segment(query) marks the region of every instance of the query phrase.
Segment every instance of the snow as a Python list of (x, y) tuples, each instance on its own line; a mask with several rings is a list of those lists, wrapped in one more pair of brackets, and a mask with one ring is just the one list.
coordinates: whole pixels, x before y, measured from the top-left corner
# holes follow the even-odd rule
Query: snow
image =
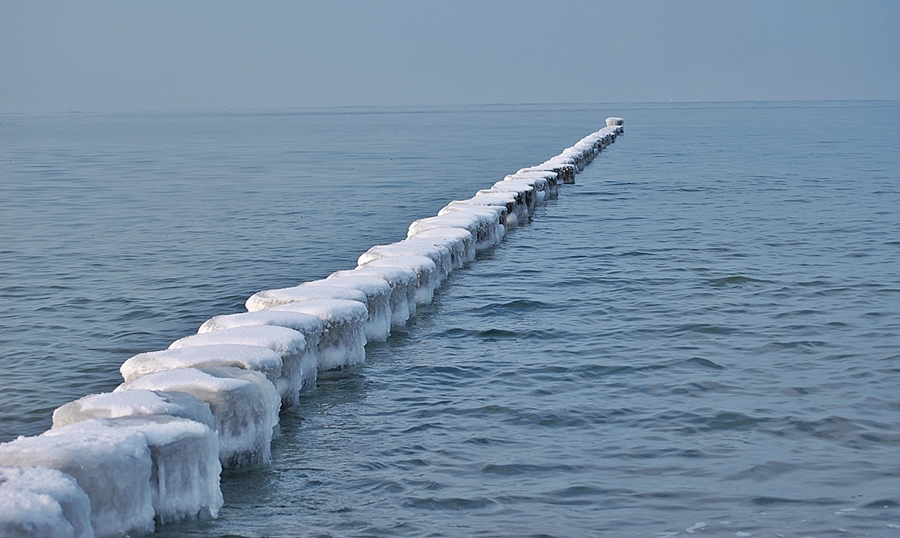
[(90, 499), (72, 477), (55, 469), (40, 467), (0, 467), (0, 536), (15, 538), (57, 538), (61, 537), (84, 538), (95, 538), (90, 519)]
[(520, 169), (519, 172), (534, 171), (551, 171), (557, 174), (558, 179), (556, 184), (574, 184), (577, 171), (575, 166), (566, 162), (557, 156), (550, 159), (539, 165)]
[(325, 285), (330, 285), (346, 287), (356, 289), (365, 293), (367, 301), (368, 317), (364, 327), (367, 341), (374, 342), (385, 342), (390, 335), (392, 314), (391, 309), (391, 303), (392, 287), (384, 278), (372, 275), (352, 274), (331, 275), (321, 282)]
[(358, 364), (365, 361), (365, 346), (366, 342), (365, 327), (369, 314), (367, 306), (359, 301), (336, 299), (317, 299), (290, 303), (272, 307), (276, 311), (299, 312), (317, 316), (323, 323), (324, 328), (317, 352), (319, 370), (324, 371)]
[[(481, 189), (472, 200), (478, 201), (488, 197), (501, 200), (505, 197), (511, 200), (507, 205), (507, 210), (515, 211), (516, 221), (516, 225), (521, 226), (528, 222), (534, 212), (535, 199), (534, 186), (529, 184), (525, 184), (511, 185), (507, 185), (497, 188), (496, 184), (489, 189)], [(498, 183), (507, 183), (505, 180)]]
[(459, 228), (433, 228), (416, 234), (410, 239), (423, 240), (444, 246), (450, 250), (451, 258), (451, 265), (452, 269), (459, 269), (475, 260), (475, 237), (467, 230)]
[(492, 190), (510, 190), (523, 193), (526, 197), (530, 214), (533, 214), (535, 206), (542, 205), (549, 199), (555, 197), (558, 189), (555, 191), (551, 190), (551, 183), (555, 184), (555, 180), (549, 180), (543, 177), (536, 177), (530, 173), (507, 175), (504, 180), (496, 183), (492, 186)]
[(524, 168), (517, 171), (516, 173), (508, 175), (505, 179), (542, 179), (547, 181), (549, 185), (557, 184), (559, 179), (559, 174), (553, 171), (533, 169), (531, 168)]
[(333, 299), (354, 300), (367, 304), (367, 298), (363, 292), (351, 288), (323, 285), (318, 281), (312, 281), (293, 287), (262, 291), (255, 294), (246, 301), (246, 308), (251, 312), (261, 310), (288, 303), (314, 299)]
[(26, 490), (8, 489), (0, 486), (0, 536), (7, 538), (29, 538), (40, 537), (44, 538), (74, 537), (74, 528), (66, 519), (58, 502), (48, 495), (43, 495)]
[(216, 517), (223, 503), (223, 499), (219, 484), (221, 468), (218, 458), (218, 439), (216, 433), (206, 425), (187, 419), (168, 416), (157, 416), (147, 415), (140, 417), (128, 417), (112, 419), (96, 419), (84, 421), (65, 428), (72, 432), (91, 433), (99, 428), (117, 431), (132, 431), (142, 435), (149, 449), (152, 463), (150, 479), (151, 497), (156, 521), (161, 523), (210, 517)]
[(453, 269), (452, 260), (452, 255), (448, 247), (429, 241), (421, 241), (412, 238), (387, 245), (380, 245), (372, 247), (358, 258), (358, 266), (362, 266), (373, 260), (395, 256), (410, 255), (426, 256), (434, 262), (437, 270), (438, 283), (443, 282)]
[(215, 419), (215, 430), (219, 436), (219, 459), (223, 467), (228, 468), (269, 462), (271, 458), (271, 440), (276, 431), (281, 400), (273, 385), (259, 372), (224, 366), (199, 369), (189, 368), (153, 373), (126, 382), (116, 388), (115, 393), (137, 389), (186, 392), (207, 403)]
[(317, 373), (315, 351), (309, 347), (303, 334), (295, 330), (273, 325), (247, 325), (187, 336), (170, 344), (169, 349), (177, 349), (202, 346), (229, 344), (264, 347), (270, 349), (281, 356), (283, 362), (280, 375), (275, 381), (275, 387), (287, 407), (298, 404), (300, 392), (310, 390), (314, 387)]
[(212, 345), (195, 346), (141, 353), (126, 360), (120, 368), (124, 380), (128, 381), (147, 374), (170, 370), (186, 368), (198, 368), (218, 366), (230, 366), (257, 371), (263, 374), (275, 385), (282, 374), (283, 360), (281, 356), (270, 348), (253, 345), (227, 344), (210, 344)]
[(506, 217), (505, 222), (508, 229), (516, 227), (527, 222), (529, 216), (529, 212), (526, 203), (524, 194), (514, 191), (505, 191), (479, 190), (474, 197), (468, 199), (451, 201), (445, 208), (452, 208), (460, 206), (478, 206), (497, 207), (505, 209), (506, 213)]
[(385, 258), (374, 259), (358, 267), (362, 268), (377, 267), (399, 267), (414, 271), (417, 276), (415, 300), (416, 305), (428, 304), (432, 301), (434, 291), (439, 285), (436, 265), (432, 259), (421, 255), (398, 255)]
[(309, 348), (314, 348), (317, 344), (323, 330), (322, 323), (317, 317), (300, 313), (280, 312), (274, 312), (267, 310), (252, 312), (247, 312), (215, 316), (202, 324), (197, 333), (206, 333), (243, 326), (258, 325), (271, 325), (289, 328), (297, 331), (303, 334)]
[(346, 275), (355, 275), (374, 276), (384, 279), (391, 287), (391, 328), (404, 327), (410, 317), (414, 316), (416, 311), (415, 296), (416, 285), (418, 277), (414, 271), (399, 267), (370, 267), (335, 272), (328, 278)]
[(54, 411), (52, 419), (54, 428), (95, 418), (114, 418), (148, 416), (171, 416), (192, 420), (205, 425), (210, 428), (214, 428), (214, 420), (208, 405), (204, 402), (189, 394), (181, 392), (165, 392), (145, 390), (134, 390), (130, 391), (96, 394), (87, 396), (61, 406)]
[(610, 117), (606, 119), (606, 125), (611, 127), (612, 126), (621, 126), (624, 124), (624, 120), (622, 118), (616, 117)]
[(154, 528), (154, 514), (150, 481), (152, 466), (150, 452), (144, 435), (127, 429), (79, 427), (79, 423), (50, 430), (39, 436), (23, 437), (0, 445), (0, 466), (38, 466), (56, 469), (73, 477), (91, 501), (90, 522), (97, 537), (118, 536), (128, 533), (152, 532)]
[(414, 221), (409, 228), (408, 237), (412, 237), (424, 231), (439, 228), (460, 228), (468, 231), (475, 239), (475, 250), (479, 251), (496, 246), (506, 234), (505, 220), (506, 212), (505, 208), (501, 208), (486, 206), (457, 206), (443, 208), (438, 216), (425, 218)]

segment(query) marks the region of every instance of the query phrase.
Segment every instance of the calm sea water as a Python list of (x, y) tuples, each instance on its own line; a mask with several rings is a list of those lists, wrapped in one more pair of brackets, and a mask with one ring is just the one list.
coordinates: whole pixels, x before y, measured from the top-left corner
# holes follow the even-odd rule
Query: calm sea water
[(164, 348), (214, 315), (237, 312), (248, 295), (346, 270), (372, 245), (400, 240), (411, 220), (433, 215), (451, 199), (468, 197), (519, 168), (543, 161), (601, 126), (609, 114), (626, 117), (626, 134), (503, 244), (454, 274), (416, 320), (384, 344), (368, 346), (366, 366), (320, 380), (319, 389), (283, 420), (273, 465), (223, 476), (226, 504), (218, 521), (168, 525), (159, 536), (900, 536), (900, 151), (900, 102), (842, 102), (357, 109), (180, 114), (0, 116), (0, 442), (46, 430), (53, 408), (89, 393), (109, 391), (118, 384), (117, 367), (132, 354)]

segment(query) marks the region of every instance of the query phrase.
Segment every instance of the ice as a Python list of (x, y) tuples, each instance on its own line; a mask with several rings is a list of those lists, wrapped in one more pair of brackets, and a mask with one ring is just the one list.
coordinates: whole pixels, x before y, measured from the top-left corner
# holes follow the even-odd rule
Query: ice
[(585, 157), (582, 152), (573, 147), (570, 147), (565, 149), (562, 153), (558, 155), (555, 159), (574, 165), (579, 173), (583, 170), (587, 163)]
[[(303, 333), (284, 327), (269, 325), (247, 325), (184, 337), (172, 343), (168, 349), (177, 349), (227, 344), (264, 347), (270, 349), (282, 357), (281, 374), (274, 383), (286, 406), (292, 406), (298, 404), (300, 392), (314, 389), (317, 372), (315, 350), (309, 347)], [(204, 353), (201, 348), (198, 353)]]
[(289, 328), (300, 332), (306, 340), (308, 351), (314, 350), (317, 346), (323, 330), (322, 322), (315, 316), (300, 313), (284, 312), (274, 312), (270, 310), (261, 310), (254, 312), (248, 312), (216, 316), (205, 322), (200, 326), (198, 333), (212, 332), (241, 326), (260, 325), (272, 325)]
[(521, 169), (519, 172), (534, 171), (551, 171), (557, 174), (558, 179), (556, 184), (574, 184), (577, 171), (575, 166), (555, 157), (539, 165)]
[(145, 390), (135, 390), (124, 392), (118, 392), (89, 395), (64, 405), (55, 410), (52, 417), (54, 428), (95, 418), (114, 418), (165, 415), (193, 420), (211, 428), (215, 427), (214, 419), (208, 405), (204, 402), (189, 394), (181, 392), (165, 392)]
[(468, 199), (451, 201), (445, 208), (449, 208), (461, 206), (475, 206), (500, 207), (506, 209), (506, 217), (505, 221), (508, 229), (527, 223), (529, 215), (529, 211), (526, 202), (524, 194), (514, 191), (501, 191), (479, 190), (474, 197)]
[[(568, 163), (574, 165), (579, 172), (592, 161), (595, 156), (608, 144), (614, 142), (616, 134), (622, 132), (621, 124), (617, 126), (609, 125), (583, 138), (571, 147), (567, 148), (559, 155), (547, 162), (564, 163)], [(615, 122), (618, 118), (610, 118)]]
[(424, 240), (447, 247), (450, 251), (451, 255), (451, 265), (453, 269), (458, 269), (463, 267), (475, 259), (475, 237), (467, 230), (460, 228), (433, 228), (415, 234), (411, 239)]
[(385, 342), (390, 335), (392, 314), (391, 309), (391, 301), (392, 287), (384, 278), (372, 275), (352, 274), (331, 275), (324, 280), (318, 281), (325, 285), (330, 285), (346, 287), (362, 291), (366, 296), (366, 305), (368, 309), (368, 317), (365, 323), (365, 332), (367, 341), (374, 342)]
[(546, 180), (548, 188), (552, 188), (563, 182), (562, 181), (557, 172), (545, 170), (537, 170), (526, 168), (518, 170), (515, 174), (508, 175), (505, 179), (525, 179)]
[(318, 281), (313, 281), (293, 287), (262, 291), (255, 294), (246, 301), (246, 308), (251, 312), (257, 311), (288, 303), (316, 299), (333, 299), (354, 300), (366, 304), (367, 299), (364, 293), (355, 289), (338, 286), (327, 286)]
[(358, 258), (358, 265), (363, 266), (367, 263), (374, 260), (399, 255), (417, 255), (429, 257), (435, 264), (437, 271), (438, 285), (446, 279), (453, 270), (452, 255), (448, 247), (429, 241), (420, 241), (413, 238), (386, 245), (380, 245), (372, 247)]
[(506, 179), (514, 179), (524, 178), (528, 179), (535, 178), (545, 178), (548, 182), (548, 193), (550, 198), (557, 198), (559, 186), (564, 183), (564, 174), (553, 170), (545, 169), (541, 169), (538, 167), (521, 168), (516, 173), (506, 177)]
[(504, 197), (511, 200), (507, 207), (512, 208), (515, 212), (517, 225), (523, 225), (528, 222), (533, 214), (535, 205), (535, 188), (531, 185), (520, 185), (515, 188), (496, 188), (484, 189), (477, 191), (476, 196), (470, 200), (481, 200), (487, 197), (494, 198), (501, 201)]
[(548, 195), (542, 190), (538, 190), (530, 180), (505, 180), (496, 183), (490, 189), (477, 191), (480, 194), (495, 192), (499, 192), (517, 195), (522, 201), (520, 205), (525, 209), (523, 218), (526, 222), (534, 213), (535, 207), (543, 204)]
[(528, 200), (530, 211), (533, 215), (534, 207), (543, 204), (549, 199), (555, 197), (558, 190), (551, 190), (551, 183), (555, 184), (556, 180), (549, 180), (544, 177), (538, 177), (532, 174), (544, 174), (542, 173), (525, 173), (521, 174), (515, 174), (506, 176), (504, 180), (496, 183), (492, 186), (492, 190), (511, 190), (519, 192), (523, 192)]
[(79, 423), (50, 430), (39, 436), (23, 437), (0, 445), (0, 466), (36, 466), (56, 469), (73, 477), (90, 500), (90, 522), (97, 537), (120, 536), (129, 533), (151, 532), (154, 528), (154, 514), (150, 481), (152, 466), (150, 452), (145, 438), (142, 434), (126, 429), (79, 427)]
[(88, 496), (71, 476), (55, 469), (40, 467), (0, 467), (0, 536), (12, 538), (57, 538), (61, 537), (84, 538), (94, 538), (90, 517), (91, 506)]
[[(254, 312), (248, 312), (217, 316), (207, 321), (199, 328), (198, 333), (200, 334), (247, 326), (271, 325), (291, 329), (301, 333), (306, 341), (306, 352), (305, 363), (312, 365), (318, 364), (316, 355), (324, 324), (316, 316), (292, 312), (274, 312), (270, 310), (261, 310)], [(280, 375), (280, 364), (278, 373), (274, 378), (268, 372), (256, 367), (249, 367), (236, 364), (222, 364), (242, 367), (255, 370), (266, 374), (281, 393), (284, 387), (280, 388), (277, 380)], [(291, 406), (295, 402), (285, 402)], [(314, 378), (310, 383), (314, 383)]]
[(416, 305), (427, 304), (432, 301), (434, 291), (439, 285), (436, 266), (432, 259), (421, 255), (398, 255), (385, 258), (375, 259), (360, 266), (360, 268), (379, 267), (399, 267), (414, 271), (417, 277), (415, 301)]
[(573, 171), (571, 175), (564, 183), (571, 184), (575, 184), (575, 175), (581, 172), (583, 168), (571, 156), (567, 151), (562, 151), (564, 152), (548, 160), (545, 164), (546, 164), (555, 168), (561, 168), (565, 167), (567, 169), (571, 168)]
[(415, 297), (417, 278), (415, 271), (399, 267), (369, 267), (335, 272), (329, 276), (358, 275), (374, 276), (384, 279), (391, 287), (391, 328), (396, 328), (404, 326), (410, 317), (414, 316), (416, 311)]
[(0, 483), (0, 536), (7, 538), (68, 538), (74, 536), (74, 528), (66, 519), (59, 503), (48, 495), (35, 493), (25, 489), (4, 488)]
[(606, 125), (611, 127), (614, 126), (621, 126), (625, 123), (624, 122), (623, 118), (615, 117), (610, 117), (606, 119)]
[(99, 428), (104, 429), (136, 432), (143, 436), (149, 449), (152, 463), (150, 479), (152, 504), (157, 522), (162, 523), (203, 518), (216, 517), (223, 503), (223, 499), (219, 484), (221, 471), (217, 434), (207, 426), (192, 420), (177, 417), (145, 415), (141, 417), (127, 417), (111, 419), (94, 419), (51, 430), (48, 435), (62, 431), (90, 433)]
[(424, 231), (437, 228), (460, 228), (468, 231), (475, 239), (475, 250), (479, 251), (496, 246), (506, 234), (505, 220), (506, 214), (506, 209), (492, 206), (457, 206), (455, 207), (445, 207), (438, 216), (421, 219), (413, 222), (409, 228), (408, 237), (412, 237)]
[(255, 371), (223, 366), (199, 369), (189, 368), (153, 373), (126, 382), (116, 388), (115, 393), (137, 389), (186, 392), (207, 403), (215, 419), (215, 429), (219, 436), (219, 459), (223, 467), (228, 468), (269, 462), (271, 458), (271, 441), (278, 425), (278, 416), (281, 400), (273, 385), (261, 374)]
[(281, 356), (270, 348), (251, 345), (229, 344), (214, 344), (156, 351), (138, 354), (126, 360), (120, 368), (124, 380), (128, 381), (147, 374), (170, 370), (186, 368), (198, 368), (218, 366), (230, 366), (257, 371), (263, 374), (275, 385), (282, 374), (283, 360)]
[(369, 314), (366, 305), (358, 301), (335, 299), (315, 299), (284, 304), (271, 308), (276, 311), (299, 312), (317, 316), (323, 323), (324, 328), (317, 352), (319, 370), (325, 371), (361, 363), (365, 361), (365, 324)]

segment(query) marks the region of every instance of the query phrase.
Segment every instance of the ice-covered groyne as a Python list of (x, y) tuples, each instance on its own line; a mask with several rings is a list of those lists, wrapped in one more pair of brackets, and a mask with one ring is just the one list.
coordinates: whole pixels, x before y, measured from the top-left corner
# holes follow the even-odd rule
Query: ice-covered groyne
[(167, 349), (141, 353), (125, 360), (120, 369), (124, 381), (111, 393), (87, 395), (56, 409), (50, 431), (0, 444), (0, 537), (99, 537), (132, 535), (153, 531), (156, 526), (175, 521), (216, 517), (223, 504), (220, 482), (222, 469), (269, 464), (272, 438), (279, 434), (279, 414), (315, 389), (318, 372), (341, 369), (364, 362), (367, 343), (388, 340), (392, 330), (408, 323), (451, 273), (474, 261), (477, 252), (492, 248), (534, 216), (536, 208), (551, 199), (624, 130), (621, 118), (608, 118), (605, 126), (545, 162), (513, 172), (470, 197), (449, 202), (437, 215), (411, 222), (407, 237), (388, 245), (376, 245), (360, 255), (355, 267), (291, 287), (261, 291), (246, 299), (246, 312), (224, 313), (203, 323), (195, 334), (176, 339)]

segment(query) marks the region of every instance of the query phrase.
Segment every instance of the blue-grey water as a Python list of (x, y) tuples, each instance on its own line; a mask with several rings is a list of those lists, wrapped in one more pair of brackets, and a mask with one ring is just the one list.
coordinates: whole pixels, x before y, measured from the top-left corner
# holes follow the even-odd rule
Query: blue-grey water
[(112, 115), (0, 115), (0, 442), (46, 430), (53, 408), (85, 394), (108, 391), (118, 385), (117, 367), (132, 354), (164, 348), (214, 315), (241, 311), (244, 299), (258, 290), (287, 286), (349, 268), (369, 246), (400, 240), (411, 220), (433, 215), (451, 199), (468, 197), (521, 167), (541, 162), (601, 126), (608, 115), (624, 116), (626, 133), (502, 245), (451, 276), (430, 305), (385, 344), (368, 346), (366, 365), (320, 380), (318, 390), (283, 418), (272, 465), (222, 476), (226, 504), (218, 520), (162, 526), (159, 536), (900, 536), (900, 106), (900, 102), (838, 102), (459, 107)]

